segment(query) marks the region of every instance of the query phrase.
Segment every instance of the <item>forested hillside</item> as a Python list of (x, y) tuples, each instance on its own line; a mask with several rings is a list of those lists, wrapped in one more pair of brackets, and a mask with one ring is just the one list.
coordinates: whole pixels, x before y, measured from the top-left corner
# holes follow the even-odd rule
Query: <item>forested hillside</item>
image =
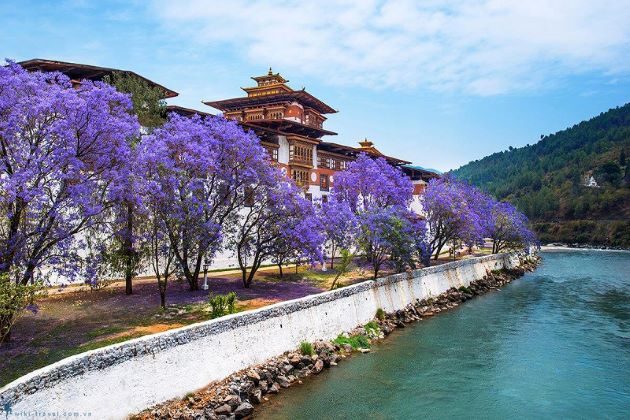
[(627, 155), (630, 151), (630, 103), (603, 113), (596, 117), (554, 134), (542, 137), (537, 143), (520, 148), (512, 148), (469, 163), (452, 172), (457, 178), (468, 181), (501, 199), (510, 201), (527, 214), (543, 242), (567, 242), (630, 247), (630, 194)]

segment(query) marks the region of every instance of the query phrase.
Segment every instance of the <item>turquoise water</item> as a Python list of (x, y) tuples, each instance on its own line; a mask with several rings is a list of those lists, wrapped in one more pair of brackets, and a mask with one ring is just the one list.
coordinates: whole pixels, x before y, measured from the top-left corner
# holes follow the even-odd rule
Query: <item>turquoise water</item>
[(392, 419), (407, 418), (630, 418), (630, 253), (595, 251), (556, 251), (543, 253), (543, 264), (533, 273), (529, 273), (497, 292), (493, 292), (468, 302), (456, 309), (398, 331), (367, 355), (358, 355), (304, 384), (285, 391), (260, 412), (259, 417), (295, 419), (358, 418)]

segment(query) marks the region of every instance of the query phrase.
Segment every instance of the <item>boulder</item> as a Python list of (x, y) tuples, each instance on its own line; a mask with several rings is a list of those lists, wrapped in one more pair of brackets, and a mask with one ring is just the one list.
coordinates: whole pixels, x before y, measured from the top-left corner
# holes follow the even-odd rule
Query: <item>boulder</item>
[(324, 362), (320, 359), (316, 361), (312, 368), (312, 372), (316, 374), (318, 374), (323, 370), (324, 366)]
[(278, 384), (283, 388), (288, 388), (290, 385), (288, 378), (282, 375), (279, 375), (276, 379)]
[(223, 403), (228, 405), (232, 408), (230, 409), (233, 410), (241, 403), (241, 398), (237, 395), (229, 395), (223, 399)]
[(258, 384), (261, 378), (259, 374), (255, 371), (253, 370), (249, 370), (246, 375), (248, 379), (255, 383), (253, 384)]
[(262, 392), (264, 394), (266, 393), (268, 388), (269, 384), (266, 380), (261, 380), (259, 383), (258, 387)]
[(239, 419), (251, 415), (254, 409), (252, 405), (247, 402), (245, 402), (241, 404), (234, 410), (234, 414), (238, 420)]
[(250, 401), (254, 403), (255, 404), (260, 404), (262, 400), (262, 391), (259, 389), (255, 389), (250, 393), (249, 398), (250, 396)]
[(215, 415), (219, 416), (223, 415), (227, 415), (231, 414), (232, 410), (232, 409), (229, 404), (224, 404), (214, 410)]
[(302, 361), (302, 357), (301, 357), (297, 354), (294, 354), (290, 355), (289, 362), (292, 364), (290, 365), (296, 366)]

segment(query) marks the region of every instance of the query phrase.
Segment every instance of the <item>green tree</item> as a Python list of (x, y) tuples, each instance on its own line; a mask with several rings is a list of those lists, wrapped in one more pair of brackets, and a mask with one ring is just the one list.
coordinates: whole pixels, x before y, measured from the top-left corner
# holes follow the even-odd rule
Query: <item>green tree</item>
[(14, 282), (10, 280), (7, 274), (0, 274), (0, 344), (10, 341), (11, 328), (26, 308), (35, 311), (36, 307), (34, 302), (37, 292), (41, 289), (40, 285), (23, 284), (18, 282)]
[[(116, 210), (120, 213), (115, 217), (117, 225), (114, 229), (115, 233), (112, 243), (103, 259), (113, 273), (123, 275), (125, 279), (125, 293), (129, 295), (133, 293), (132, 282), (138, 271), (142, 260), (140, 251), (133, 237), (139, 221), (134, 220), (138, 217), (131, 200), (124, 200)], [(165, 122), (166, 112), (166, 103), (164, 99), (164, 91), (159, 87), (149, 85), (147, 81), (134, 75), (115, 71), (111, 76), (105, 76), (104, 81), (112, 85), (120, 92), (129, 94), (132, 100), (133, 110), (145, 132), (150, 132), (155, 128), (160, 126)], [(131, 140), (131, 145), (134, 149), (139, 141), (139, 137)], [(133, 194), (132, 186), (129, 185), (129, 194)]]

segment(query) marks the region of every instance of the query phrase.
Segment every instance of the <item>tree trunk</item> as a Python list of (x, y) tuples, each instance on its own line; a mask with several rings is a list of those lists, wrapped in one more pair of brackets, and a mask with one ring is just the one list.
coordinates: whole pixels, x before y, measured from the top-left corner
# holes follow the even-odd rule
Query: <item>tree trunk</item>
[(336, 250), (334, 245), (332, 246), (331, 247), (331, 253), (332, 251), (331, 260), (331, 264), (330, 268), (333, 269), (334, 269), (334, 265), (335, 253)]
[(126, 206), (127, 215), (126, 220), (126, 228), (123, 247), (124, 251), (125, 265), (125, 291), (127, 295), (132, 295), (132, 283), (135, 266), (135, 253), (133, 247), (133, 208), (132, 204), (128, 202)]
[(253, 266), (252, 266), (245, 282), (244, 285), (245, 288), (250, 288), (251, 284), (253, 281), (254, 276), (258, 268), (259, 267)]
[(165, 297), (165, 290), (160, 290), (160, 300), (162, 309), (164, 309), (166, 308)]
[(342, 271), (338, 272), (334, 279), (332, 284), (330, 290), (334, 290), (335, 286), (336, 286), (337, 282), (341, 275), (342, 273), (340, 272)]
[(11, 337), (11, 320), (12, 316), (0, 316), (0, 346), (1, 346), (9, 342)]
[(283, 272), (282, 263), (280, 263), (278, 264), (279, 270), (279, 277), (282, 278), (283, 278)]

